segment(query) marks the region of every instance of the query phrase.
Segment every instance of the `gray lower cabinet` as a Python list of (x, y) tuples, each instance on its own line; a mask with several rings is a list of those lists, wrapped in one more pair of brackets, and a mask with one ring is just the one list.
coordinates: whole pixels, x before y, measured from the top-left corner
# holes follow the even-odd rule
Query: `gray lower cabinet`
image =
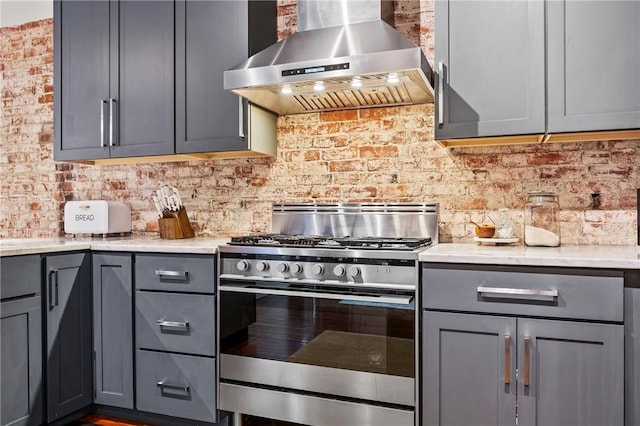
[(547, 17), (547, 93), (548, 129), (550, 133), (600, 130), (611, 130), (640, 128), (640, 1), (593, 1), (555, 0), (546, 2)]
[(94, 324), (93, 341), (95, 357), (95, 391), (94, 402), (98, 404), (133, 409), (134, 405), (133, 326), (133, 255), (129, 253), (102, 253), (94, 252), (92, 255), (93, 283), (93, 326)]
[(54, 160), (83, 160), (170, 154), (174, 152), (174, 4), (169, 1), (66, 1), (56, 0), (54, 4), (54, 79), (56, 90), (54, 110), (55, 131)]
[(625, 377), (623, 308), (624, 282), (622, 271), (600, 271), (564, 268), (545, 268), (426, 264), (422, 270), (422, 333), (422, 378), (423, 390), (421, 411), (424, 425), (514, 425), (525, 425), (620, 426), (624, 424)]
[(141, 411), (213, 423), (218, 420), (216, 401), (217, 365), (216, 329), (215, 260), (214, 255), (142, 254), (136, 254), (135, 271), (135, 288), (136, 408)]
[(48, 255), (44, 256), (46, 332), (47, 410), (47, 420), (51, 422), (66, 416), (92, 404), (93, 391), (92, 332), (92, 312), (90, 255), (83, 253)]
[[(622, 390), (623, 376), (623, 325), (597, 324), (426, 311), (424, 315), (424, 380), (423, 412), (425, 425), (514, 425), (516, 413), (516, 388), (518, 393), (518, 425), (622, 425), (624, 416)], [(518, 382), (515, 373), (518, 368)]]
[(40, 425), (43, 419), (42, 321), (41, 296), (40, 256), (35, 255), (0, 258), (0, 425), (7, 426)]

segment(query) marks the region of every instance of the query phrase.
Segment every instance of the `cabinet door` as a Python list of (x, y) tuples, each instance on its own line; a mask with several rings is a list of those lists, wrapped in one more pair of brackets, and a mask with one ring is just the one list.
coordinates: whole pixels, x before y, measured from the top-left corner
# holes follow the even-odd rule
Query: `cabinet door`
[(111, 3), (111, 24), (110, 91), (112, 100), (109, 105), (114, 127), (114, 138), (110, 157), (125, 157), (170, 154), (174, 152), (174, 5), (172, 1), (122, 1)]
[(38, 425), (42, 423), (43, 408), (42, 369), (42, 347), (41, 334), (42, 326), (41, 317), (40, 296), (30, 296), (0, 303), (0, 381), (1, 385), (0, 394), (1, 405), (0, 416), (0, 424), (4, 426), (17, 426)]
[(425, 311), (423, 318), (423, 394), (422, 413), (424, 425), (513, 425), (515, 417), (515, 396), (516, 388), (515, 365), (516, 355), (515, 351), (516, 319), (511, 318)]
[(45, 305), (47, 310), (47, 392), (48, 420), (52, 421), (65, 416), (92, 403), (92, 326), (90, 257), (82, 253), (50, 256), (46, 256), (46, 281), (45, 285), (46, 295)]
[(545, 133), (544, 77), (544, 2), (511, 0), (497, 1), (480, 1), (436, 0), (435, 66), (436, 70), (436, 139)]
[(93, 274), (94, 343), (95, 359), (95, 403), (133, 409), (133, 368), (132, 269), (132, 254), (101, 254), (93, 253)]
[(548, 132), (565, 132), (640, 128), (640, 1), (572, 1), (560, 0), (547, 2), (548, 100)]
[(223, 72), (276, 41), (276, 9), (274, 1), (188, 1), (176, 1), (176, 153), (244, 150), (248, 148), (247, 103), (236, 95), (223, 89)]
[(624, 337), (622, 325), (578, 323), (547, 320), (518, 319), (518, 352), (519, 356), (518, 409), (519, 425), (571, 425), (580, 426), (623, 425), (624, 417)]
[(55, 87), (54, 106), (55, 137), (54, 150), (54, 160), (63, 160), (108, 158), (109, 154), (107, 128), (108, 116), (107, 102), (109, 97), (109, 1), (55, 1), (54, 6), (54, 83)]

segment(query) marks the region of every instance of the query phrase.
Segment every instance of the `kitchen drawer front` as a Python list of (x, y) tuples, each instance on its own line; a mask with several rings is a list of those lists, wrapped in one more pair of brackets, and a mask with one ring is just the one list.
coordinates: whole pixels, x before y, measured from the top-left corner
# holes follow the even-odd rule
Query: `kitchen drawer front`
[(28, 255), (26, 256), (9, 256), (0, 258), (0, 299), (6, 299), (28, 295), (39, 294), (41, 285), (40, 268), (40, 255)]
[(137, 348), (186, 353), (209, 356), (214, 356), (216, 352), (215, 337), (215, 296), (138, 291), (136, 295), (136, 336)]
[(211, 358), (137, 350), (136, 384), (137, 410), (207, 422), (216, 422), (216, 388), (215, 359)]
[(600, 271), (569, 268), (485, 267), (474, 265), (430, 264), (423, 264), (422, 273), (422, 298), (424, 308), (431, 309), (537, 316), (619, 322), (623, 321), (623, 275), (621, 271)]
[(136, 289), (143, 289), (182, 292), (215, 293), (215, 256), (194, 256), (158, 254), (137, 254), (135, 260), (135, 267)]

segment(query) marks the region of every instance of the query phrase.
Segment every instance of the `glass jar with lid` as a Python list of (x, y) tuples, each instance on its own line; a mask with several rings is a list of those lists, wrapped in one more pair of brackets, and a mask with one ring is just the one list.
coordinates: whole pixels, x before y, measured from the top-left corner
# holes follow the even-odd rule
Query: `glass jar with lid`
[(524, 241), (527, 246), (541, 246), (556, 247), (560, 245), (560, 232), (558, 218), (559, 207), (558, 196), (552, 192), (530, 192), (527, 201), (525, 208), (524, 227)]

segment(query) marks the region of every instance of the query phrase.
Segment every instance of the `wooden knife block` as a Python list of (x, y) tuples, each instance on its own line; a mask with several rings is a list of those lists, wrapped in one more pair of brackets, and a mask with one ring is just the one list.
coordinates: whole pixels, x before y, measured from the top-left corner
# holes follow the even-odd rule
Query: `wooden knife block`
[(159, 224), (159, 230), (160, 238), (165, 239), (178, 239), (193, 238), (194, 234), (186, 210), (183, 206), (179, 211), (174, 212), (168, 211), (163, 212), (165, 217), (158, 220)]

